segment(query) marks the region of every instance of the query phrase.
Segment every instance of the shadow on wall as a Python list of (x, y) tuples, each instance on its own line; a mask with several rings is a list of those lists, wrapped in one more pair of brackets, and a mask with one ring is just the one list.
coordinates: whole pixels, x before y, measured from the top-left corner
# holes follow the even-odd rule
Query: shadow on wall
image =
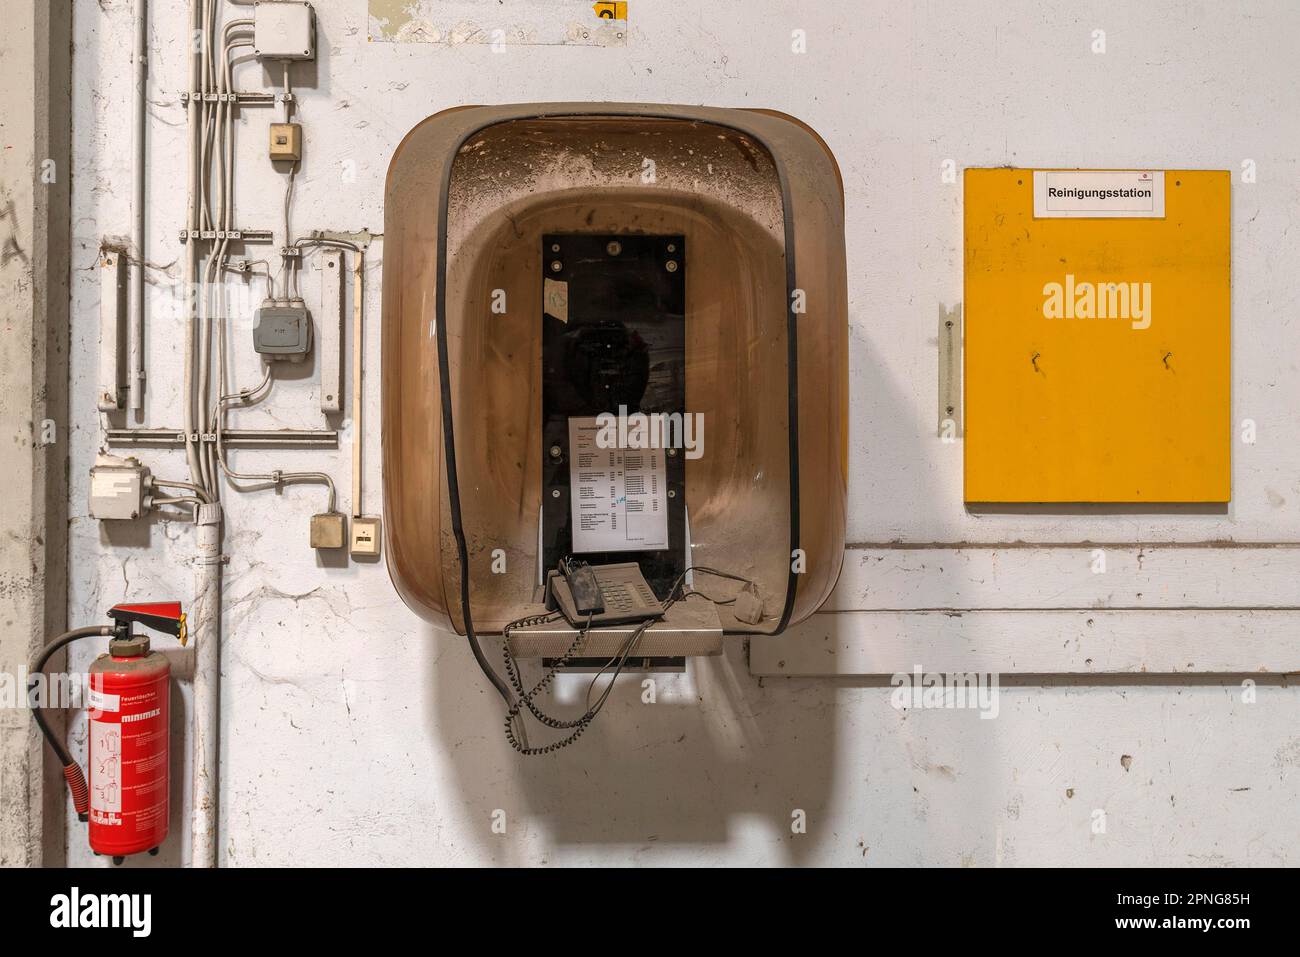
[[(810, 708), (766, 707), (757, 681), (748, 675), (743, 638), (729, 639), (723, 656), (690, 660), (686, 674), (631, 674), (621, 677), (606, 707), (578, 742), (554, 755), (531, 757), (514, 754), (503, 737), (504, 705), (478, 673), (462, 639), (429, 628), (429, 641), (459, 641), (456, 655), (443, 654), (431, 675), (434, 687), (431, 718), (435, 738), (450, 754), (469, 816), (487, 820), (497, 808), (505, 812), (509, 830), (504, 838), (483, 827), (482, 849), (498, 864), (598, 863), (597, 848), (616, 848), (625, 863), (657, 848), (722, 844), (735, 840), (738, 818), (750, 819), (770, 847), (764, 858), (785, 846), (790, 863), (802, 861), (808, 838), (792, 834), (792, 816), (798, 808), (811, 815), (826, 805), (834, 771), (835, 724), (833, 698), (822, 696)], [(591, 674), (570, 674), (557, 681), (550, 712), (559, 717), (577, 715)], [(530, 745), (538, 746), (564, 736), (529, 720)], [(535, 852), (518, 838), (540, 831), (544, 850)], [(655, 682), (656, 703), (642, 703), (646, 678)], [(485, 641), (490, 660), (499, 667), (500, 641)], [(541, 663), (524, 664), (535, 683)]]
[[(829, 858), (832, 843), (853, 843), (848, 861), (866, 857), (856, 847), (873, 843), (872, 828), (899, 827), (884, 809), (915, 806), (910, 775), (871, 776), (872, 756), (853, 753), (854, 741), (872, 737), (855, 733), (854, 701), (842, 710), (840, 697), (875, 693), (827, 679), (758, 679), (749, 674), (744, 637), (729, 638), (723, 656), (690, 659), (686, 675), (634, 674), (622, 677), (604, 710), (575, 744), (551, 756), (525, 757), (512, 752), (503, 735), (504, 705), (478, 672), (463, 638), (425, 625), (429, 650), (423, 659), (432, 688), (427, 719), (434, 748), (446, 755), (458, 783), (466, 817), (486, 822), (473, 832), (485, 859), (501, 864), (661, 863), (670, 849), (673, 864), (689, 864), (691, 850), (699, 851), (699, 863), (803, 864)], [(869, 412), (852, 423), (853, 462), (862, 463), (849, 480), (876, 487), (865, 437), (879, 431), (875, 420), (914, 421), (912, 403), (890, 390), (887, 378), (866, 372), (869, 360), (856, 363), (858, 388), (872, 388), (871, 401), (856, 406)], [(558, 679), (550, 711), (560, 718), (578, 714), (590, 675), (569, 674)], [(811, 641), (825, 642), (829, 655), (838, 644), (835, 630), (858, 617), (817, 615), (798, 628)], [(896, 737), (901, 756), (884, 762), (893, 767), (914, 762), (914, 743), (907, 730)], [(537, 746), (564, 736), (529, 720), (530, 744)], [(487, 822), (497, 808), (506, 813), (507, 835), (494, 835)], [(484, 641), (488, 661), (501, 670), (500, 640)], [(655, 680), (657, 704), (642, 703), (644, 679)], [(798, 810), (807, 817), (806, 834), (793, 831)], [(524, 664), (534, 683), (542, 672), (537, 661)], [(930, 435), (917, 435), (914, 442), (937, 441)]]

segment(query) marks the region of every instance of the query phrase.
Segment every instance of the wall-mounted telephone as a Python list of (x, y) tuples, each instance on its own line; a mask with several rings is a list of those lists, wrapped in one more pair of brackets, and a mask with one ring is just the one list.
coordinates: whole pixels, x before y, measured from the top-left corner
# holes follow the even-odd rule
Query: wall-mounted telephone
[(557, 608), (573, 626), (585, 626), (590, 621), (591, 628), (663, 618), (664, 607), (645, 580), (637, 563), (620, 563), (596, 566), (567, 559), (562, 561), (560, 569), (549, 572), (547, 584), (547, 608)]

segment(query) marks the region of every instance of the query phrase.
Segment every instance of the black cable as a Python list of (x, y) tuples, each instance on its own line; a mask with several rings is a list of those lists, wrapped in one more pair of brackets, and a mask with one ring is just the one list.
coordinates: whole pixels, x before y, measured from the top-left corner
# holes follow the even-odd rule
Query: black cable
[[(506, 669), (520, 700), (510, 706), (505, 719), (505, 736), (513, 748), (522, 755), (533, 756), (550, 754), (576, 742), (603, 708), (630, 655), (644, 633), (657, 619), (648, 619), (640, 623), (615, 654), (593, 678), (586, 696), (587, 710), (576, 719), (564, 720), (553, 718), (534, 706), (532, 698), (547, 687), (562, 668), (568, 664), (589, 632), (591, 617), (590, 613), (582, 628), (562, 657), (551, 667), (532, 690), (525, 692), (508, 645), (509, 633), (514, 628), (554, 620), (554, 616), (540, 616), (534, 619), (522, 619), (506, 626), (506, 641), (504, 652)], [(530, 747), (519, 741), (514, 732), (514, 723), (525, 705), (543, 725), (560, 730), (573, 729), (572, 733), (566, 737), (541, 747)], [(596, 681), (615, 661), (619, 662), (603, 693), (594, 706), (590, 704), (590, 695)]]
[[(514, 657), (509, 648), (511, 633), (518, 628), (530, 627), (555, 621), (561, 617), (559, 613), (519, 619), (508, 624), (504, 630), (503, 656), (508, 679), (518, 699), (540, 723), (558, 730), (572, 728), (581, 722), (581, 718), (571, 721), (552, 718), (536, 706), (533, 700), (536, 695), (547, 688), (558, 672), (569, 664), (589, 631), (591, 614), (568, 648), (531, 690), (525, 691)], [(512, 707), (506, 718), (510, 720), (519, 715), (519, 709)]]
[(716, 604), (729, 604), (735, 601), (735, 598), (722, 601), (712, 599), (692, 587), (690, 592), (677, 593), (684, 583), (686, 575), (691, 572), (698, 572), (738, 582), (745, 585), (752, 585), (757, 587), (756, 583), (749, 579), (731, 573), (725, 572), (706, 566), (690, 565), (678, 575), (669, 591), (668, 598), (668, 604), (684, 598), (689, 594), (700, 594)]
[(102, 625), (75, 629), (62, 634), (44, 647), (33, 662), (29, 673), (28, 690), (33, 716), (48, 743), (59, 757), (64, 767), (74, 764), (74, 760), (63, 744), (53, 732), (42, 713), (42, 703), (36, 700), (34, 696), (48, 660), (56, 652), (73, 641), (85, 637), (112, 635), (114, 630), (112, 625)]
[[(588, 685), (585, 701), (589, 712), (593, 717), (602, 710), (618, 678), (622, 672), (630, 656), (644, 634), (654, 622), (648, 619), (639, 626), (620, 648), (615, 657), (610, 659), (592, 678)], [(616, 659), (619, 663), (613, 672), (604, 690), (594, 706), (591, 703), (591, 694), (600, 676), (606, 672)]]
[[(574, 719), (558, 719), (541, 710), (535, 703), (535, 696), (548, 688), (561, 670), (570, 664), (589, 634), (592, 617), (590, 613), (567, 650), (552, 665), (531, 689), (525, 690), (518, 667), (509, 645), (511, 634), (516, 629), (559, 621), (560, 613), (552, 613), (522, 618), (509, 623), (504, 628), (503, 656), (506, 673), (517, 699), (508, 703), (505, 725), (505, 735), (512, 748), (522, 755), (533, 756), (550, 754), (574, 743), (587, 729), (606, 703), (618, 678), (643, 635), (657, 619), (648, 619), (640, 623), (589, 683), (585, 700), (586, 710)], [(572, 730), (570, 735), (548, 745), (532, 748), (516, 736), (515, 725), (525, 707), (543, 726), (558, 730)], [(733, 601), (718, 602), (695, 590), (685, 591), (683, 586), (687, 573), (694, 571), (754, 586), (753, 580), (706, 566), (690, 565), (674, 581), (663, 604), (664, 613), (677, 602), (697, 594), (719, 605)], [(617, 661), (617, 665), (595, 705), (591, 701), (591, 694), (597, 682)]]
[[(514, 706), (514, 699), (508, 686), (488, 663), (473, 626), (470, 604), (469, 569), (468, 552), (462, 519), (454, 436), (451, 385), (449, 371), (448, 348), (443, 319), (445, 296), (444, 284), (440, 282), (437, 291), (439, 319), (437, 326), (437, 343), (445, 468), (448, 484), (448, 498), (460, 572), (460, 597), (463, 623), (468, 643), (478, 666), (505, 701), (508, 709)], [(446, 207), (441, 210), (442, 228), (439, 246), (439, 259), (445, 263)], [(445, 264), (439, 272), (445, 276)]]
[[(517, 666), (509, 647), (510, 634), (515, 628), (544, 623), (558, 619), (558, 615), (537, 616), (518, 620), (507, 625), (504, 631), (503, 654), (507, 675), (518, 697), (507, 710), (505, 728), (507, 740), (515, 750), (524, 755), (534, 755), (550, 753), (574, 742), (585, 730), (590, 721), (588, 715), (584, 714), (573, 720), (556, 719), (542, 711), (533, 703), (533, 697), (548, 687), (558, 672), (570, 662), (588, 634), (592, 615), (588, 614), (586, 621), (567, 650), (548, 670), (531, 690), (525, 691)], [(527, 708), (539, 722), (548, 727), (559, 730), (577, 729), (569, 737), (542, 747), (534, 748), (518, 740), (514, 733), (515, 721), (520, 718), (523, 706)]]
[[(508, 709), (505, 721), (505, 734), (512, 747), (521, 754), (531, 756), (549, 754), (571, 745), (584, 733), (607, 702), (616, 681), (643, 635), (658, 619), (652, 618), (641, 621), (614, 654), (596, 674), (588, 686), (585, 702), (586, 710), (575, 719), (557, 719), (543, 711), (533, 703), (535, 696), (547, 688), (562, 669), (570, 664), (589, 632), (592, 617), (590, 613), (568, 649), (547, 671), (531, 690), (525, 691), (516, 662), (509, 646), (510, 634), (515, 629), (559, 620), (560, 614), (552, 614), (519, 619), (508, 624), (504, 630), (503, 654), (506, 672), (518, 698)], [(568, 737), (541, 747), (530, 747), (518, 740), (514, 732), (514, 724), (525, 706), (541, 724), (556, 730), (574, 730)], [(596, 704), (591, 705), (591, 693), (597, 681), (616, 661), (617, 665)], [(665, 613), (678, 599), (671, 594), (662, 606)], [(678, 586), (680, 580), (672, 586), (674, 592)]]

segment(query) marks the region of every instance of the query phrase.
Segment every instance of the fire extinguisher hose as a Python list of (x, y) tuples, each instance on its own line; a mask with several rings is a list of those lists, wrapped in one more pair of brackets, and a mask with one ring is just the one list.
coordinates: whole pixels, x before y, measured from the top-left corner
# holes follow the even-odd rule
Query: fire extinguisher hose
[(114, 631), (113, 625), (100, 625), (71, 630), (61, 635), (46, 645), (37, 656), (30, 669), (28, 689), (34, 718), (47, 741), (62, 762), (64, 774), (68, 784), (79, 819), (85, 820), (88, 813), (88, 789), (83, 771), (51, 728), (45, 718), (40, 702), (35, 696), (41, 676), (49, 659), (60, 649), (80, 638), (112, 635)]

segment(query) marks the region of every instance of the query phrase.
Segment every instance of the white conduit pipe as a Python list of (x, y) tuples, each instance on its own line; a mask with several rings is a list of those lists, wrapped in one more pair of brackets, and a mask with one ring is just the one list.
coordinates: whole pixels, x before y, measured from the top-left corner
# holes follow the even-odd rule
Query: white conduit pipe
[[(200, 54), (194, 49), (190, 57), (187, 115), (187, 158), (188, 162), (187, 217), (186, 227), (189, 234), (185, 244), (185, 268), (181, 307), (183, 311), (185, 335), (182, 415), (186, 444), (186, 453), (192, 481), (201, 483), (202, 478), (194, 435), (194, 342), (196, 327), (198, 294), (197, 283), (199, 244), (193, 233), (198, 230), (198, 184), (199, 176), (198, 139), (200, 134), (199, 97), (195, 95), (200, 88)], [(196, 36), (200, 26), (199, 0), (190, 0), (190, 36)]]
[[(192, 804), (189, 860), (192, 867), (215, 867), (218, 861), (221, 569), (222, 509), (215, 501), (195, 508), (197, 554), (194, 571), (194, 591), (190, 612), (195, 650), (193, 685), (192, 762)], [(189, 0), (191, 36), (205, 40), (191, 55), (188, 113), (189, 146), (188, 229), (199, 230), (199, 200), (202, 184), (200, 137), (207, 134), (201, 122), (199, 98), (193, 94), (209, 87), (203, 51), (208, 47), (210, 6), (197, 0)], [(193, 483), (204, 485), (204, 473), (200, 461), (201, 451), (192, 436), (195, 431), (196, 335), (198, 331), (199, 275), (199, 241), (192, 233), (186, 243), (185, 296), (185, 374), (183, 410), (187, 457)]]
[(200, 505), (196, 510), (197, 555), (191, 613), (196, 627), (194, 633), (195, 654), (193, 686), (192, 765), (192, 805), (190, 851), (190, 867), (214, 868), (218, 864), (220, 707), (221, 646), (220, 642), (222, 509), (219, 503)]
[(145, 136), (147, 84), (147, 0), (134, 0), (134, 87), (132, 141), (133, 184), (132, 199), (133, 219), (131, 241), (137, 262), (131, 278), (132, 315), (128, 329), (128, 411), (142, 412), (144, 378), (143, 345), (145, 305), (145, 171), (146, 167)]

